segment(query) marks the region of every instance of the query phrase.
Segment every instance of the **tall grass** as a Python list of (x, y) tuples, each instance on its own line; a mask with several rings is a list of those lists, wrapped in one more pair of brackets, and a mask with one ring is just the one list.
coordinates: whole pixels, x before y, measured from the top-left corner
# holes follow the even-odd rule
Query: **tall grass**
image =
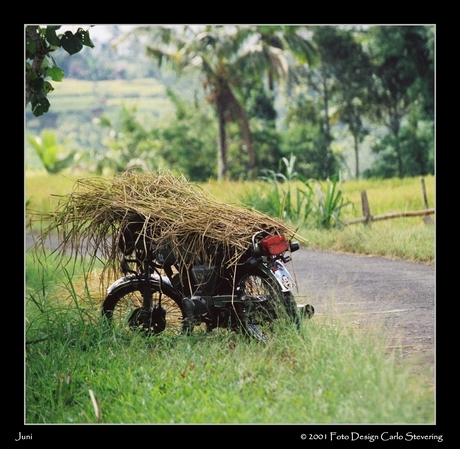
[(74, 329), (80, 330), (88, 325), (94, 325), (96, 318), (93, 313), (101, 305), (101, 294), (98, 277), (103, 269), (98, 261), (90, 273), (85, 268), (72, 263), (67, 268), (58, 263), (51, 255), (47, 257), (45, 265), (40, 264), (31, 253), (26, 253), (26, 270), (25, 274), (26, 284), (26, 329), (27, 341), (32, 342), (55, 338), (57, 334), (64, 335), (70, 335)]
[(28, 277), (26, 347), (26, 423), (360, 423), (432, 423), (434, 419), (433, 391), (427, 376), (413, 371), (399, 363), (396, 352), (392, 354), (378, 331), (360, 332), (347, 325), (331, 312), (304, 323), (299, 331), (286, 325), (277, 329), (276, 336), (265, 346), (236, 334), (215, 331), (173, 338), (161, 335), (150, 338), (116, 334), (99, 322), (100, 298), (94, 297), (84, 275), (84, 266), (78, 267), (71, 277), (65, 272), (56, 273), (51, 265), (43, 276), (33, 276), (36, 268), (31, 257), (27, 257)]
[(281, 162), (284, 166), (285, 173), (266, 169), (260, 179), (265, 182), (255, 185), (251, 183), (238, 199), (244, 204), (249, 205), (272, 216), (295, 223), (301, 226), (326, 229), (342, 226), (341, 215), (346, 207), (353, 205), (344, 196), (337, 176), (322, 183), (315, 180), (306, 179), (295, 171), (296, 156), (291, 155), (290, 159), (282, 158)]
[[(304, 234), (310, 241), (310, 247), (316, 249), (337, 251), (380, 256), (430, 264), (435, 264), (435, 249), (436, 229), (434, 225), (424, 221), (423, 217), (415, 216), (373, 222), (369, 225), (355, 224), (339, 229), (322, 230), (318, 229), (303, 229)], [(352, 203), (354, 207), (345, 209), (342, 219), (346, 220), (362, 216), (361, 201), (361, 191), (366, 191), (372, 216), (394, 212), (415, 211), (425, 209), (421, 177), (413, 178), (396, 178), (384, 180), (350, 180), (343, 182), (342, 186), (344, 194)], [(426, 186), (427, 199), (429, 207), (435, 207), (435, 180), (433, 176), (427, 176), (423, 178)], [(435, 222), (435, 214), (429, 217)]]

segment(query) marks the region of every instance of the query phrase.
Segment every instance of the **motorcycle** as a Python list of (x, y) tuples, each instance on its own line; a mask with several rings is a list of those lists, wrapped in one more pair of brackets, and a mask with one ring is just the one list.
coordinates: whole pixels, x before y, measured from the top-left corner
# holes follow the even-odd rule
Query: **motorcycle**
[(308, 304), (302, 305), (296, 303), (293, 293), (295, 282), (285, 266), (291, 259), (291, 254), (299, 249), (299, 242), (288, 241), (283, 234), (272, 234), (267, 231), (256, 232), (248, 243), (248, 248), (231, 268), (226, 265), (222, 254), (213, 258), (212, 263), (198, 263), (188, 264), (178, 257), (172, 248), (166, 246), (158, 247), (151, 238), (147, 244), (145, 238), (140, 238), (140, 230), (127, 228), (117, 245), (123, 254), (121, 265), (123, 276), (109, 286), (102, 308), (102, 314), (112, 325), (122, 330), (136, 330), (147, 334), (172, 333), (191, 334), (195, 328), (204, 328), (208, 333), (219, 327), (238, 332), (262, 342), (267, 342), (276, 320), (286, 320), (298, 326), (304, 317), (311, 318), (314, 313), (314, 307)]

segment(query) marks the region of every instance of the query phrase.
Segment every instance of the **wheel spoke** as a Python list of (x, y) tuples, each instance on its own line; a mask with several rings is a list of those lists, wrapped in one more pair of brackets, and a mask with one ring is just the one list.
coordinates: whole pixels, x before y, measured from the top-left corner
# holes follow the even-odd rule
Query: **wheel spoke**
[(271, 278), (264, 273), (258, 272), (243, 275), (239, 284), (241, 294), (256, 297), (262, 297), (265, 301), (259, 302), (248, 303), (246, 308), (247, 322), (247, 333), (253, 336), (257, 339), (266, 340), (266, 334), (271, 332), (273, 320), (286, 319), (298, 323), (298, 316), (295, 301), (293, 295), (289, 292), (282, 292), (279, 285)]
[(103, 311), (104, 315), (110, 319), (114, 328), (120, 331), (131, 331), (136, 330), (151, 333), (158, 333), (162, 332), (176, 334), (182, 331), (183, 314), (178, 304), (171, 298), (152, 289), (152, 298), (153, 310), (148, 310), (143, 307), (143, 298), (136, 284), (127, 284), (107, 297), (104, 302)]

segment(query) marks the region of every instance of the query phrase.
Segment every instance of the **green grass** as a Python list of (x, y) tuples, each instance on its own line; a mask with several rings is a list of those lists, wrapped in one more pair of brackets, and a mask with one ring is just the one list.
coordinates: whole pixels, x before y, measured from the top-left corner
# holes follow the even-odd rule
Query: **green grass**
[(434, 423), (434, 393), (428, 376), (400, 363), (396, 353), (391, 353), (379, 330), (361, 332), (345, 324), (331, 311), (305, 322), (299, 332), (287, 326), (277, 328), (276, 337), (264, 346), (224, 331), (175, 337), (159, 336), (148, 338), (132, 335), (119, 335), (104, 327), (99, 320), (100, 299), (91, 295), (91, 288), (83, 279), (84, 266), (79, 266), (73, 274), (56, 271), (52, 265), (37, 277), (37, 268), (30, 255), (27, 259), (27, 273), (26, 392), (26, 423), (351, 423)]
[(85, 96), (95, 95), (102, 96), (114, 96), (118, 97), (141, 96), (140, 91), (145, 97), (154, 96), (166, 96), (164, 86), (156, 80), (152, 78), (147, 79), (125, 80), (111, 80), (97, 81), (70, 79), (65, 79), (63, 82), (54, 84), (54, 90), (51, 95), (56, 99), (64, 97)]
[(424, 179), (427, 194), (428, 206), (431, 208), (435, 207), (435, 179), (433, 175), (422, 177), (381, 179), (359, 180), (351, 180), (345, 181), (342, 185), (346, 195), (355, 205), (354, 213), (350, 214), (350, 218), (355, 216), (358, 217), (362, 216), (361, 205), (361, 192), (365, 190), (369, 201), (370, 211), (372, 215), (378, 215), (387, 213), (420, 210), (425, 209), (421, 179)]
[(309, 230), (303, 233), (310, 241), (309, 248), (321, 250), (379, 256), (394, 259), (399, 259), (432, 265), (435, 263), (435, 227), (424, 223), (421, 218), (415, 219), (407, 219), (401, 223), (394, 223), (398, 220), (391, 220), (374, 223), (370, 228), (362, 225), (353, 225), (340, 230)]

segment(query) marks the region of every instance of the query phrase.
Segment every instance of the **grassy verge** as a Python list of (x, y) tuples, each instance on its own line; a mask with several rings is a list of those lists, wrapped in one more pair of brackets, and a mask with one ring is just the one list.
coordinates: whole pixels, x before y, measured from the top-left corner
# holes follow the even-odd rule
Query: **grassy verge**
[(309, 247), (313, 249), (378, 256), (434, 265), (435, 261), (434, 243), (435, 239), (435, 226), (426, 225), (419, 219), (411, 223), (406, 222), (399, 224), (387, 222), (380, 222), (373, 224), (371, 228), (360, 225), (355, 225), (339, 230), (311, 230), (302, 231), (311, 243)]
[(300, 331), (287, 327), (277, 329), (276, 337), (264, 346), (227, 332), (197, 333), (192, 336), (143, 338), (135, 335), (119, 335), (102, 326), (99, 320), (100, 299), (93, 291), (93, 282), (84, 278), (84, 266), (76, 267), (77, 272), (56, 272), (53, 266), (39, 270), (29, 255), (26, 261), (27, 290), (26, 361), (26, 423), (345, 423), (434, 423), (434, 395), (427, 376), (399, 363), (378, 331), (362, 333), (346, 325), (331, 312), (304, 323)]

